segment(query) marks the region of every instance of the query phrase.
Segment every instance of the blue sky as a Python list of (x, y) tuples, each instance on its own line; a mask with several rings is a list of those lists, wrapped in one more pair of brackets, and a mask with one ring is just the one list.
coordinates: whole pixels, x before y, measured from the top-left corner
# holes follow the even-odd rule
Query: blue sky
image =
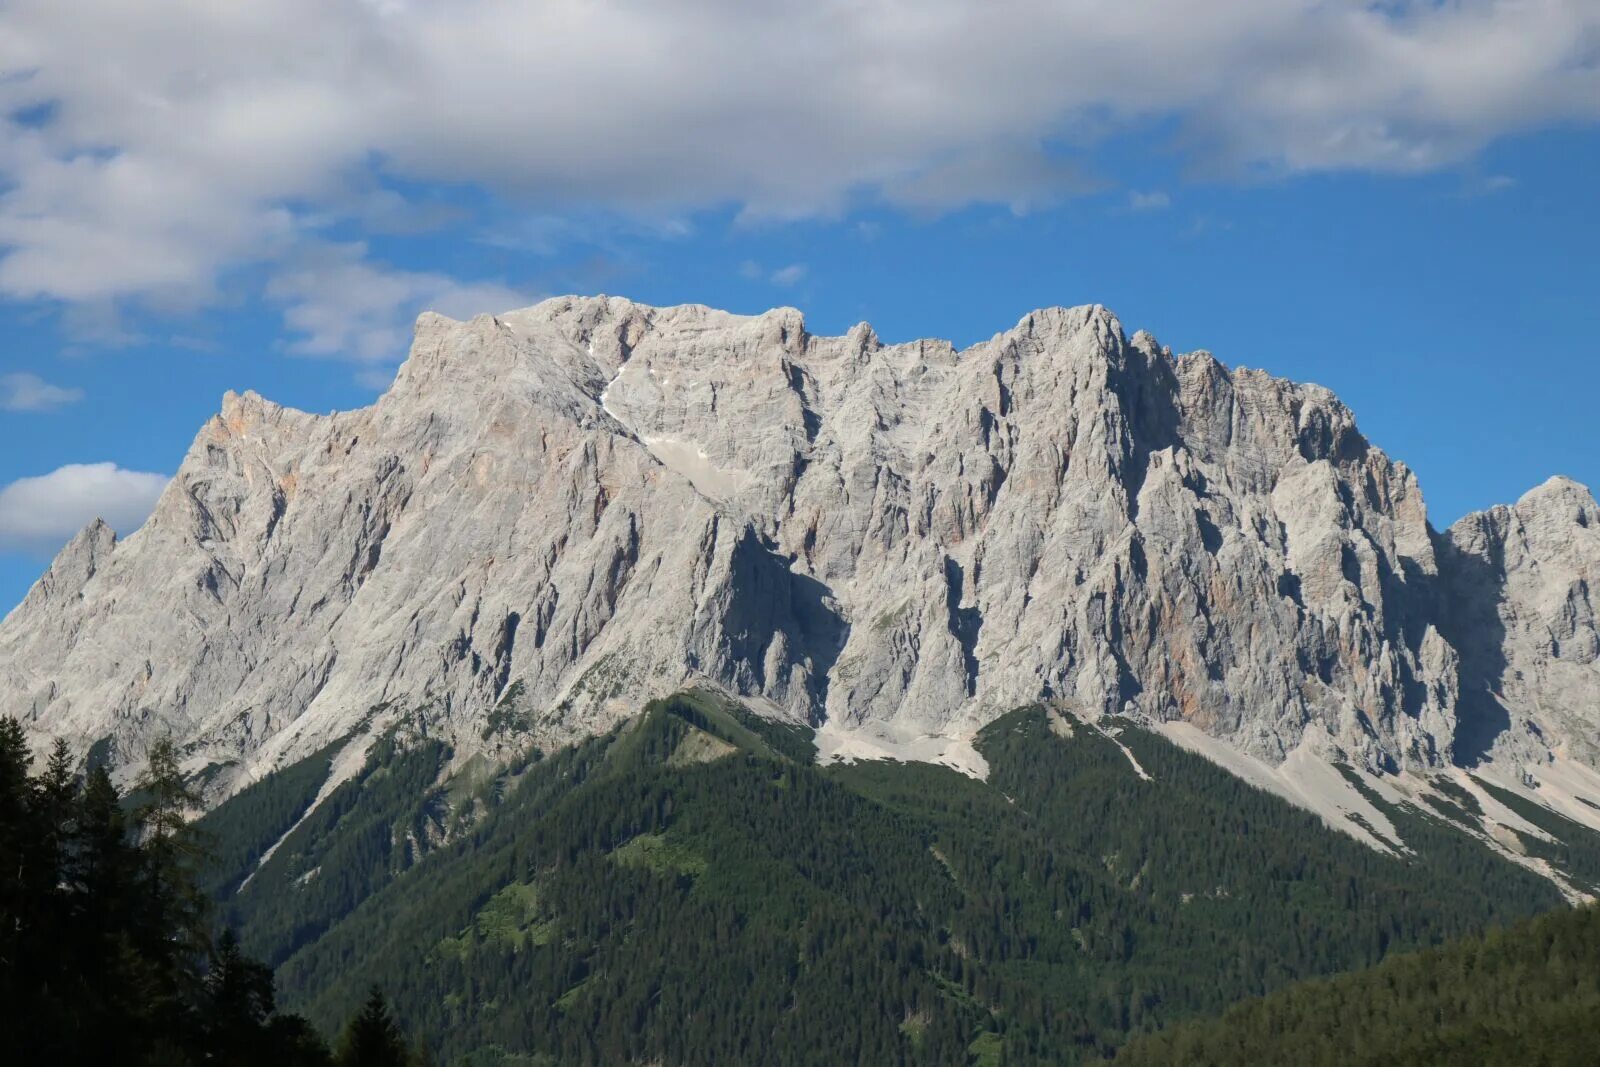
[(1332, 387), (1355, 411), (1368, 437), (1418, 471), (1435, 525), (1518, 495), (1556, 472), (1600, 486), (1600, 8), (1589, 2), (1364, 3), (1222, 0), (1197, 22), (1188, 4), (888, 2), (736, 3), (730, 0), (524, 4), (288, 1), (252, 12), (169, 0), (139, 6), (104, 2), (100, 19), (27, 0), (0, 16), (0, 612), (19, 600), (69, 533), (97, 511), (130, 533), (225, 389), (249, 389), (311, 411), (370, 403), (401, 358), (417, 311), (496, 312), (560, 292), (609, 292), (652, 303), (700, 302), (744, 312), (794, 304), (816, 332), (840, 332), (865, 318), (889, 341), (937, 335), (965, 344), (993, 335), (1036, 306), (1100, 302), (1169, 345)]

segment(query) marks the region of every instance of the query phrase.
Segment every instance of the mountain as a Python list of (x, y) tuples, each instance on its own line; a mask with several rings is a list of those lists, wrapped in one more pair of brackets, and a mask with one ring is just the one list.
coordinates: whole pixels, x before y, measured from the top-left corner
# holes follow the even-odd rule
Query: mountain
[(1473, 830), (1536, 867), (1515, 831), (1530, 825), (1479, 783), (1600, 826), (1600, 649), (1591, 584), (1600, 567), (1600, 508), (1582, 486), (1556, 478), (1517, 502), (1433, 531), (1414, 474), (1370, 444), (1330, 391), (1224, 366), (1205, 351), (1177, 356), (1098, 306), (1038, 311), (965, 351), (936, 340), (886, 346), (865, 323), (842, 337), (813, 337), (793, 308), (745, 318), (697, 306), (657, 308), (606, 298), (566, 298), (464, 323), (426, 314), (393, 387), (369, 408), (319, 417), (232, 393), (200, 433), (146, 525), (121, 542), (98, 522), (79, 534), (0, 629), (0, 704), (23, 714), (38, 737), (64, 736), (100, 760), (132, 768), (155, 736), (174, 735), (214, 801), (349, 735), (339, 774), (355, 774), (371, 742), (402, 721), (451, 749), (454, 769), (479, 754), (497, 763), (605, 733), (651, 697), (699, 684), (736, 696), (773, 721), (816, 725), (823, 758), (898, 754), (985, 773), (976, 732), (1015, 708), (1040, 702), (1091, 722), (1115, 714), (1146, 723), (1382, 848), (1405, 848), (1337, 764), (1390, 798), (1466, 789), (1482, 814)]

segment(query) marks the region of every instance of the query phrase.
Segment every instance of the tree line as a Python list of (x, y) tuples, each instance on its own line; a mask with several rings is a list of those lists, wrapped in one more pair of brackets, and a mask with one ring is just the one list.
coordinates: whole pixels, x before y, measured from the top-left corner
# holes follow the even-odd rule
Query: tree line
[(147, 769), (128, 795), (122, 795), (102, 765), (81, 773), (66, 742), (58, 742), (37, 773), (26, 733), (17, 718), (0, 718), (0, 1028), (8, 1061), (22, 1063), (314, 1067), (414, 1067), (427, 1061), (425, 1053), (409, 1045), (377, 989), (344, 1027), (333, 1049), (303, 1017), (278, 1010), (273, 971), (244, 953), (232, 931), (214, 929), (212, 908), (199, 883), (209, 853), (207, 840), (188, 818), (197, 805), (170, 740), (154, 745)]

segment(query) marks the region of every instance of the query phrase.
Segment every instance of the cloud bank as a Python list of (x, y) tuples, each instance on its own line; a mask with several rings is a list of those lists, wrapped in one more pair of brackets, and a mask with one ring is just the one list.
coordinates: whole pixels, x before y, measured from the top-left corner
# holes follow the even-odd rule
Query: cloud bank
[(95, 518), (101, 518), (122, 536), (132, 532), (145, 521), (169, 480), (167, 475), (127, 470), (109, 462), (66, 465), (41, 476), (21, 478), (0, 489), (0, 551), (44, 555), (52, 553)]
[[(370, 310), (442, 295), (480, 301), (504, 297), (504, 286), (399, 272), (352, 256), (330, 230), (391, 225), (406, 214), (404, 189), (423, 184), (469, 185), (535, 214), (597, 212), (651, 219), (730, 205), (749, 218), (835, 215), (867, 202), (925, 212), (987, 201), (1022, 210), (1116, 179), (1096, 172), (1095, 145), (1114, 134), (1170, 128), (1190, 167), (1219, 177), (1351, 169), (1412, 174), (1464, 161), (1497, 138), (1550, 125), (1600, 119), (1600, 5), (1590, 0), (1219, 0), (1200, 6), (1185, 0), (824, 0), (804, 5), (765, 0), (553, 0), (278, 0), (271, 4), (220, 4), (203, 0), (12, 0), (0, 40), (0, 297), (86, 304), (134, 300), (181, 307), (214, 299), (219, 278), (242, 265), (265, 265), (305, 352), (364, 355), (389, 342), (395, 316)], [(363, 327), (331, 325), (317, 306), (316, 270), (358, 293)]]

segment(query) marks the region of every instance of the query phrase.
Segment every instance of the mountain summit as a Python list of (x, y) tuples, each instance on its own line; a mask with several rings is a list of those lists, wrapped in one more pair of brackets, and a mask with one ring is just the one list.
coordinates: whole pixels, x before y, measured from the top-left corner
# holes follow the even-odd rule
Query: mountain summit
[(1600, 647), (1592, 588), (1600, 569), (1600, 508), (1586, 489), (1564, 478), (1435, 533), (1413, 473), (1369, 443), (1332, 392), (1221, 364), (1207, 352), (1177, 356), (1098, 306), (1044, 309), (965, 351), (937, 339), (885, 346), (865, 323), (841, 337), (814, 337), (793, 308), (746, 318), (696, 305), (661, 309), (604, 297), (560, 299), (469, 323), (422, 315), (411, 354), (387, 394), (365, 409), (318, 417), (232, 392), (201, 431), (147, 524), (120, 543), (99, 523), (76, 537), (0, 629), (0, 700), (35, 728), (134, 763), (155, 736), (175, 734), (194, 766), (221, 765), (220, 793), (349, 733), (407, 719), (465, 751), (574, 741), (634, 713), (644, 698), (699, 683), (739, 696), (762, 714), (820, 725), (819, 746), (836, 755), (902, 753), (983, 770), (967, 740), (1005, 711), (1039, 701), (1091, 722), (1112, 714), (1137, 717), (1274, 773), (1304, 751), (1382, 776), (1496, 762), (1508, 777), (1600, 782)]

